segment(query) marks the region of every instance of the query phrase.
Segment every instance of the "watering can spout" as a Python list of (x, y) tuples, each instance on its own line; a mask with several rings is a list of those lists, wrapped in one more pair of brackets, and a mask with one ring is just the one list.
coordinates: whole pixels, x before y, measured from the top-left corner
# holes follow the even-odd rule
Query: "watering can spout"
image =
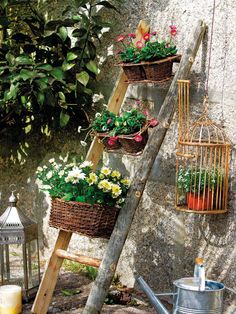
[(140, 275), (137, 279), (136, 277), (136, 282), (137, 282), (139, 286), (146, 295), (148, 298), (150, 302), (157, 312), (157, 313), (162, 314), (170, 314), (170, 313), (156, 296), (154, 293), (145, 281)]

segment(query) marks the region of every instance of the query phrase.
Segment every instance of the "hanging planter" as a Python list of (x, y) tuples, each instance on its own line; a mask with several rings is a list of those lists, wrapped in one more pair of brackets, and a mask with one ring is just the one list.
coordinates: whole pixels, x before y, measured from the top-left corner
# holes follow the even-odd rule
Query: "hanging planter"
[(148, 124), (146, 124), (145, 127), (142, 128), (142, 130), (133, 134), (127, 135), (123, 135), (119, 136), (119, 141), (121, 145), (125, 152), (133, 154), (137, 153), (143, 150), (145, 147), (148, 140)]
[(178, 61), (181, 57), (176, 55), (177, 51), (175, 44), (172, 42), (177, 32), (176, 26), (172, 25), (170, 27), (170, 33), (171, 37), (164, 40), (159, 38), (155, 32), (145, 34), (141, 40), (137, 40), (135, 34), (129, 34), (128, 36), (118, 35), (117, 41), (122, 45), (122, 49), (117, 52), (117, 54), (120, 59), (118, 66), (122, 67), (127, 77), (129, 82), (146, 81), (156, 82), (171, 79), (173, 62)]
[(96, 133), (95, 131), (94, 136), (96, 136), (98, 138), (99, 142), (100, 142), (104, 145), (107, 150), (116, 150), (121, 148), (121, 144), (118, 138), (119, 137), (112, 137), (108, 134), (110, 133)]
[(71, 232), (75, 232), (92, 237), (97, 237), (108, 238), (111, 234), (117, 218), (120, 208), (124, 202), (130, 185), (129, 179), (122, 177), (119, 171), (111, 169), (107, 167), (103, 167), (95, 173), (92, 170), (93, 164), (88, 161), (81, 163), (56, 163), (54, 159), (51, 159), (48, 166), (39, 167), (37, 173), (38, 178), (40, 179), (43, 185), (42, 190), (47, 190), (52, 198), (52, 203), (49, 222), (50, 226)]

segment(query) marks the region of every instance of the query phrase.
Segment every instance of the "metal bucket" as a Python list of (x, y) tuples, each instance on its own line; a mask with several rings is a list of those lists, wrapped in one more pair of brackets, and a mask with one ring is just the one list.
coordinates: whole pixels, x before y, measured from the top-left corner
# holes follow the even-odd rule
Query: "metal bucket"
[(174, 307), (173, 314), (223, 314), (223, 294), (225, 287), (222, 283), (217, 282), (209, 280), (206, 280), (206, 287), (205, 291), (199, 291), (199, 284), (198, 279), (190, 277), (191, 278), (183, 278), (175, 281), (174, 284), (175, 288), (174, 301)]

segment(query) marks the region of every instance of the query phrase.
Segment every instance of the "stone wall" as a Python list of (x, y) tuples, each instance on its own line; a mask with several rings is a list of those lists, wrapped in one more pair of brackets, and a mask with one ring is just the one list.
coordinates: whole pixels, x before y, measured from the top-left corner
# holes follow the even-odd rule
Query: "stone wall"
[[(171, 291), (173, 280), (193, 274), (194, 257), (201, 256), (206, 260), (207, 277), (224, 282), (229, 287), (236, 290), (236, 253), (235, 246), (236, 242), (235, 213), (236, 202), (235, 161), (236, 127), (235, 122), (236, 114), (234, 108), (236, 100), (236, 68), (235, 59), (236, 49), (234, 44), (236, 23), (236, 5), (234, 0), (216, 1), (215, 20), (209, 86), (210, 105), (209, 110), (210, 117), (222, 124), (233, 145), (230, 178), (229, 213), (222, 215), (196, 215), (177, 212), (174, 205), (175, 193), (175, 155), (178, 121), (175, 115), (154, 165), (139, 207), (137, 211), (117, 269), (123, 283), (129, 286), (133, 286), (135, 274), (141, 274), (155, 291)], [(105, 34), (104, 45), (100, 51), (100, 62), (104, 67), (97, 82), (107, 100), (116, 80), (118, 69), (112, 67), (113, 59), (107, 56), (112, 48), (111, 41), (118, 34), (133, 31), (141, 18), (150, 23), (152, 30), (163, 33), (173, 20), (178, 28), (177, 45), (181, 54), (187, 47), (189, 36), (193, 31), (198, 19), (203, 19), (209, 26), (209, 31), (206, 35), (203, 44), (200, 48), (191, 73), (191, 108), (194, 119), (202, 110), (202, 103), (207, 72), (213, 1), (204, 1), (151, 0), (137, 1), (124, 1), (121, 7), (121, 15), (114, 15), (114, 34)], [(9, 183), (15, 182), (20, 188), (21, 200), (20, 205), (34, 215), (40, 224), (40, 235), (45, 256), (53, 245), (57, 232), (47, 226), (48, 202), (35, 183), (35, 169), (53, 156), (71, 151), (80, 152), (78, 134), (61, 134), (54, 138), (45, 140), (37, 136), (31, 141), (25, 163), (13, 164), (11, 160), (5, 157), (4, 150), (8, 149), (10, 144), (5, 142), (1, 146), (0, 173), (1, 209), (6, 207)], [(148, 100), (152, 112), (157, 114), (170, 85), (166, 84), (162, 86), (147, 85), (149, 86), (133, 85), (128, 89), (126, 105), (136, 98)], [(71, 248), (98, 257), (102, 256), (106, 242), (73, 235)], [(119, 168), (135, 179), (135, 172), (139, 167), (140, 158), (104, 155), (104, 161)], [(225, 314), (236, 313), (235, 295), (228, 292), (225, 295)]]

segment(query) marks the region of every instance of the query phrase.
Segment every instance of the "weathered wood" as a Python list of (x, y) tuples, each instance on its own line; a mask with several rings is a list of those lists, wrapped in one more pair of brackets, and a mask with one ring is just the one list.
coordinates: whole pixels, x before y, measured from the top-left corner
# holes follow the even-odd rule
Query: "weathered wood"
[(46, 314), (52, 297), (53, 293), (57, 280), (58, 275), (63, 259), (56, 256), (55, 251), (60, 248), (65, 250), (68, 247), (72, 234), (71, 232), (59, 231), (58, 239), (57, 240), (54, 249), (50, 258), (45, 272), (44, 273), (39, 289), (32, 308), (32, 313), (41, 314)]
[(139, 167), (134, 177), (135, 179), (132, 184), (124, 206), (121, 210), (111, 237), (98, 272), (98, 275), (93, 285), (88, 299), (83, 314), (96, 314), (100, 313), (109, 288), (116, 269), (119, 258), (127, 236), (137, 207), (145, 187), (148, 177), (160, 148), (165, 136), (167, 129), (171, 122), (175, 108), (177, 97), (177, 80), (187, 78), (206, 29), (206, 25), (201, 21), (199, 21), (196, 28), (191, 41), (185, 53), (182, 58), (177, 72), (171, 84), (170, 88), (164, 101), (159, 114), (159, 118), (162, 123), (160, 126), (154, 129), (142, 156)]
[(55, 253), (59, 258), (66, 259), (81, 263), (82, 264), (98, 268), (100, 266), (101, 262), (99, 259), (86, 256), (77, 254), (77, 253), (68, 252), (64, 250), (60, 249), (57, 249), (55, 252)]
[(135, 42), (140, 41), (144, 42), (143, 36), (147, 33), (149, 32), (150, 28), (150, 27), (145, 21), (141, 20), (138, 25), (137, 29), (135, 33), (136, 37), (134, 41)]

